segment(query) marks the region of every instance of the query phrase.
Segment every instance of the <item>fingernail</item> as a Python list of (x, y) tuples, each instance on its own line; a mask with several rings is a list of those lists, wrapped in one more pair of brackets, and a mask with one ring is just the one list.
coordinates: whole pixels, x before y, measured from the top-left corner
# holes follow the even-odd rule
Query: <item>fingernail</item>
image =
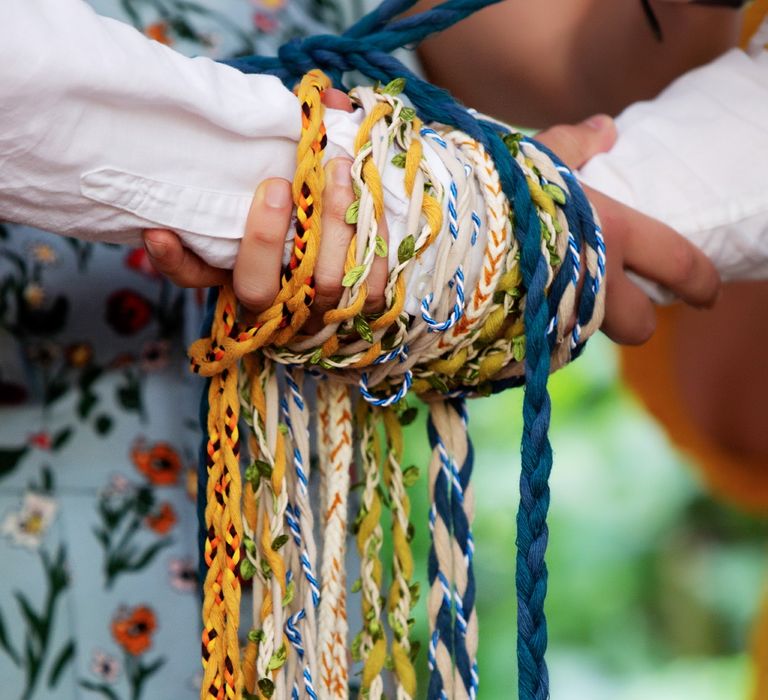
[(264, 200), (268, 207), (279, 209), (287, 207), (291, 202), (291, 197), (290, 188), (286, 182), (278, 181), (272, 181), (267, 184), (264, 197)]
[(584, 121), (584, 124), (588, 127), (597, 131), (605, 129), (611, 122), (611, 117), (603, 114), (599, 114), (591, 117)]
[(153, 240), (149, 237), (145, 237), (144, 243), (147, 251), (149, 255), (153, 258), (161, 258), (165, 253), (167, 248), (166, 244), (158, 241)]
[(351, 162), (344, 160), (342, 160), (334, 163), (332, 171), (332, 180), (335, 185), (347, 187), (351, 187)]

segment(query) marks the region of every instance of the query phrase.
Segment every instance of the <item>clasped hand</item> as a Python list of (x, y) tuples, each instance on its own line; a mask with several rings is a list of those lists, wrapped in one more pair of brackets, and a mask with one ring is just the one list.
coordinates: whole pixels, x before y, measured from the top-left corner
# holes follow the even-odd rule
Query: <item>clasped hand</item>
[[(714, 304), (720, 288), (719, 275), (711, 262), (701, 251), (671, 228), (586, 186), (586, 194), (598, 212), (606, 242), (607, 284), (603, 332), (616, 342), (624, 344), (642, 344), (652, 336), (656, 322), (654, 304), (648, 296), (626, 273), (631, 271), (673, 292), (680, 300), (694, 307), (709, 307)], [(244, 309), (255, 315), (269, 307), (278, 292), (286, 232), (289, 228), (292, 211), (291, 185), (288, 181), (277, 178), (263, 181), (256, 190), (233, 271), (214, 268), (182, 246), (180, 239), (170, 231), (156, 229), (145, 232), (144, 241), (154, 266), (176, 284), (183, 287), (207, 287), (231, 283)], [(322, 219), (323, 238), (315, 268), (315, 294), (309, 330), (322, 326), (322, 313), (336, 306), (341, 297), (346, 252), (355, 228), (345, 222), (346, 210), (355, 198), (350, 177), (351, 159), (337, 158), (326, 164), (327, 185), (324, 192)], [(577, 125), (554, 126), (535, 137), (550, 148), (572, 169), (578, 169), (596, 154), (610, 150), (616, 139), (616, 130), (611, 117), (599, 115)], [(384, 292), (388, 271), (386, 258), (378, 257), (368, 279), (367, 312), (381, 311), (384, 304)], [(340, 91), (329, 91), (324, 101), (331, 108), (350, 109), (349, 99)], [(386, 221), (381, 221), (379, 235), (387, 239)]]

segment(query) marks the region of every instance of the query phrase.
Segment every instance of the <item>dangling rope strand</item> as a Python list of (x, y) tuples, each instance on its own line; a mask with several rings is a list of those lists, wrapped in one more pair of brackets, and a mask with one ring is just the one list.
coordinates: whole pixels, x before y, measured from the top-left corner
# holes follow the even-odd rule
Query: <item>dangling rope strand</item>
[[(380, 88), (358, 87), (350, 94), (364, 113), (356, 138), (352, 177), (358, 199), (348, 213), (357, 226), (345, 259), (342, 297), (337, 307), (324, 314), (325, 327), (313, 335), (301, 335), (314, 295), (313, 271), (321, 238), (322, 161), (326, 140), (320, 95), (330, 82), (320, 71), (310, 71), (298, 88), (303, 126), (293, 190), (298, 215), (292, 254), (275, 303), (248, 329), (235, 324), (232, 289), (219, 292), (211, 336), (192, 345), (193, 370), (210, 377), (206, 506), (203, 698), (241, 698), (243, 689), (259, 698), (346, 698), (348, 687), (344, 533), (353, 443), (361, 445), (362, 489), (360, 509), (354, 525), (359, 555), (363, 628), (352, 643), (352, 655), (362, 662), (361, 697), (383, 698), (386, 668), (391, 666), (398, 699), (417, 697), (410, 626), (415, 597), (407, 473), (402, 468), (401, 402), (411, 389), (431, 400), (428, 430), (433, 450), (428, 479), (431, 500), (428, 611), (430, 625), (428, 698), (475, 699), (479, 688), (472, 526), (474, 507), (470, 478), (473, 458), (463, 397), (526, 383), (517, 562), (519, 697), (524, 700), (548, 698), (544, 604), (547, 576), (545, 561), (551, 451), (547, 437), (550, 407), (546, 385), (549, 372), (575, 357), (601, 322), (606, 251), (589, 205), (570, 171), (538, 143), (457, 105), (446, 93), (416, 78), (380, 50), (399, 37), (422, 37), (429, 33), (417, 20), (386, 21), (409, 1), (392, 0), (335, 46), (339, 55), (308, 41), (285, 50), (314, 52), (338, 71), (354, 66), (386, 83)], [(311, 495), (309, 421), (303, 368), (324, 376), (317, 395), (322, 554), (316, 554)], [(400, 177), (408, 206), (403, 239), (386, 245), (378, 232), (385, 214), (384, 180)], [(382, 499), (390, 511), (394, 558), (386, 605), (391, 637), (391, 657), (382, 617)], [(238, 573), (254, 580), (254, 621), (240, 670)], [(365, 314), (369, 272), (379, 255), (390, 261), (383, 313)], [(252, 455), (242, 506), (237, 458), (237, 410), (243, 399)], [(472, 8), (470, 0), (449, 0), (428, 16), (445, 25)], [(354, 386), (361, 391), (353, 423), (350, 392)], [(375, 28), (373, 44), (363, 52), (358, 41)], [(242, 359), (246, 374), (238, 395), (238, 366)], [(287, 364), (282, 397), (277, 368)], [(397, 95), (403, 85), (417, 111)], [(392, 80), (393, 69), (408, 77)]]

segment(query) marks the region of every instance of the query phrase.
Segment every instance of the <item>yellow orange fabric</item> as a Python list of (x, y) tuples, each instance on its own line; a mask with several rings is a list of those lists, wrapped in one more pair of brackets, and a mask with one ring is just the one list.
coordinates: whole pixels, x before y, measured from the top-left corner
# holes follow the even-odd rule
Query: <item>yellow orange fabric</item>
[[(695, 458), (695, 463), (712, 491), (719, 496), (745, 509), (765, 513), (768, 508), (768, 459), (748, 458), (730, 452), (700, 430), (691, 419), (682, 400), (673, 362), (673, 347), (677, 318), (681, 309), (674, 307), (659, 308), (657, 331), (651, 341), (641, 348), (621, 348), (621, 359), (624, 378), (666, 430), (674, 443)], [(762, 608), (754, 627), (752, 646), (753, 663), (752, 700), (768, 700), (768, 595), (764, 595)], [(746, 8), (741, 38), (742, 47), (746, 44), (768, 13), (768, 0), (757, 0)]]
[[(691, 419), (681, 397), (678, 381), (674, 371), (673, 356), (674, 333), (679, 309), (673, 306), (658, 309), (658, 329), (651, 341), (641, 348), (621, 348), (621, 358), (624, 378), (651, 412), (666, 429), (673, 442), (694, 457), (696, 465), (714, 493), (745, 509), (765, 513), (768, 509), (768, 459), (747, 458), (733, 454), (701, 431)], [(768, 0), (757, 0), (746, 8), (742, 37), (742, 45), (746, 44), (768, 12)]]

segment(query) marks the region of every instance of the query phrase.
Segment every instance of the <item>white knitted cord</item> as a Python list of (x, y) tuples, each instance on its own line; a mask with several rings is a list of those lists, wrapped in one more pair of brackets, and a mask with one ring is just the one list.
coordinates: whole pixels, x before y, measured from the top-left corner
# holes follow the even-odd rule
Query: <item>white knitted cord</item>
[(353, 450), (352, 437), (352, 408), (347, 386), (336, 383), (321, 382), (318, 386), (319, 441), (322, 445), (320, 467), (323, 472), (322, 519), (324, 537), (321, 570), (321, 596), (318, 614), (318, 651), (320, 658), (320, 679), (318, 695), (321, 700), (342, 700), (348, 696), (348, 668), (345, 555), (346, 551), (348, 497)]

